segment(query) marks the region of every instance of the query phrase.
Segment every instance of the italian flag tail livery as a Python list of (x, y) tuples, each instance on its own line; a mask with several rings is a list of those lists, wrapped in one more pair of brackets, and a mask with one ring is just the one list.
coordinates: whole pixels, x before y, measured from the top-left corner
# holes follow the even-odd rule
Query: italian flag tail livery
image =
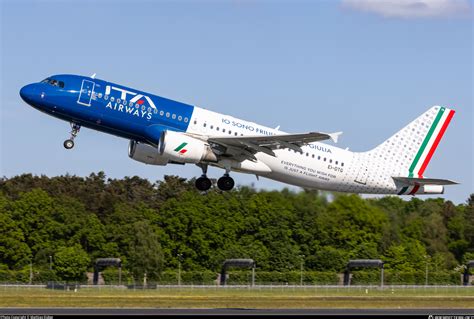
[[(429, 128), (423, 139), (422, 143), (417, 149), (416, 153), (410, 165), (408, 172), (408, 177), (413, 178), (422, 178), (425, 171), (451, 120), (454, 115), (455, 111), (444, 107), (436, 106), (422, 116), (422, 120), (425, 118), (430, 120), (425, 124), (425, 128)], [(421, 185), (417, 184), (416, 185), (403, 187), (398, 194), (400, 195), (405, 194), (416, 194)]]
[[(438, 106), (434, 106), (406, 126), (387, 140), (369, 152), (372, 158), (384, 166), (385, 172), (393, 178), (397, 186), (397, 193), (400, 195), (411, 195), (423, 193), (431, 193), (430, 188), (432, 184), (428, 185), (424, 181), (424, 173), (450, 122), (454, 115), (455, 111), (446, 107)], [(442, 180), (429, 179), (439, 186), (432, 186), (434, 192), (438, 193), (443, 191)]]

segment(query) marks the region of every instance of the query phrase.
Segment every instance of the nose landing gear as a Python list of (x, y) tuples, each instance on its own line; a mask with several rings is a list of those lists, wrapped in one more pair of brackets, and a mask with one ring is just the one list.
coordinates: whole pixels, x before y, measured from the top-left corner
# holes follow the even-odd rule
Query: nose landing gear
[(70, 138), (64, 141), (63, 146), (67, 149), (72, 149), (74, 146), (74, 140), (77, 135), (79, 132), (81, 127), (80, 125), (75, 123), (71, 123), (71, 133), (70, 131), (71, 136)]

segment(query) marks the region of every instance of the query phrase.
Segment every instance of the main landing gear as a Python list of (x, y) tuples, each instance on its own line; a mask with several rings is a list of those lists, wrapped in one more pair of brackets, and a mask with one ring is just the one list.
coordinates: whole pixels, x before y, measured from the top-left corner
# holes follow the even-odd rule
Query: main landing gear
[(202, 176), (197, 179), (196, 178), (195, 184), (196, 188), (200, 191), (205, 191), (209, 190), (212, 184), (210, 179), (205, 175), (202, 175)]
[(196, 188), (200, 191), (205, 191), (209, 190), (212, 185), (212, 184), (211, 180), (207, 177), (207, 173), (208, 165), (204, 164), (196, 164), (202, 169), (202, 173), (203, 173), (197, 180), (196, 178), (195, 184)]
[(217, 184), (219, 189), (223, 191), (229, 191), (233, 188), (235, 184), (233, 178), (230, 177), (228, 173), (224, 174), (220, 179), (219, 177)]
[[(200, 165), (197, 165), (202, 168), (203, 174), (197, 180), (196, 178), (195, 184), (196, 188), (200, 191), (205, 191), (209, 190), (212, 185), (212, 184), (211, 180), (207, 177), (207, 170), (208, 166), (204, 164)], [(229, 191), (233, 188), (235, 184), (233, 179), (229, 176), (227, 169), (226, 172), (222, 177), (218, 179), (217, 185), (220, 190), (225, 191)]]
[(74, 146), (74, 140), (78, 133), (79, 133), (81, 126), (75, 123), (71, 123), (71, 130), (70, 134), (71, 134), (70, 138), (64, 141), (63, 146), (67, 149), (72, 149)]

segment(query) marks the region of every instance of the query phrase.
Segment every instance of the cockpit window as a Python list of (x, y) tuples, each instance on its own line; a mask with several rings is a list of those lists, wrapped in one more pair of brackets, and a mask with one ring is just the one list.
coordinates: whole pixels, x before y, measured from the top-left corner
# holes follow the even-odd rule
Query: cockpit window
[(64, 88), (64, 83), (63, 81), (59, 81), (55, 79), (51, 78), (47, 78), (40, 82), (43, 83), (48, 83), (48, 84), (62, 88)]

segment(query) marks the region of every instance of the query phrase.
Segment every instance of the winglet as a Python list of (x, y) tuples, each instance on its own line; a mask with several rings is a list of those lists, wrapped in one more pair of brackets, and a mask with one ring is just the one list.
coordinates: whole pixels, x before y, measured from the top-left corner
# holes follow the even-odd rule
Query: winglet
[(280, 129), (280, 125), (279, 124), (276, 128), (275, 126), (275, 130), (279, 130)]
[(344, 132), (336, 132), (334, 133), (329, 133), (327, 134), (335, 144), (336, 142), (337, 144), (339, 136)]
[(96, 73), (95, 73), (90, 77), (93, 79), (95, 79)]

